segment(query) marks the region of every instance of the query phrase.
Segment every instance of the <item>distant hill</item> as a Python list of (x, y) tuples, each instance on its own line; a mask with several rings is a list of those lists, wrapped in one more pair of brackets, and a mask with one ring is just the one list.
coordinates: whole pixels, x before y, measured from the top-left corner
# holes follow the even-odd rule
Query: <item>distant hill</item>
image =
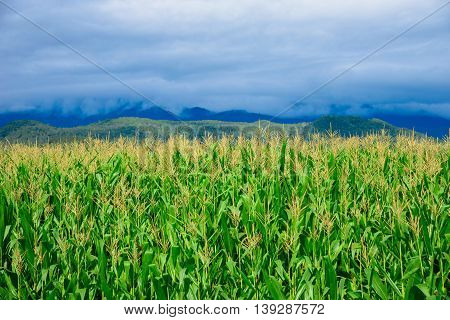
[(374, 114), (374, 117), (385, 121), (395, 126), (402, 127), (415, 130), (419, 132), (425, 133), (433, 137), (438, 137), (440, 138), (446, 135), (448, 135), (450, 127), (450, 120), (436, 116), (426, 114), (404, 115), (390, 114), (387, 113), (383, 114)]
[(30, 120), (20, 120), (16, 121), (13, 121), (2, 127), (0, 127), (0, 139), (8, 139), (9, 141), (13, 141), (28, 142), (33, 140), (37, 140), (41, 142), (44, 142), (52, 137), (57, 136), (58, 132), (57, 128), (50, 126), (38, 121)]
[(100, 113), (93, 115), (86, 115), (80, 110), (67, 113), (60, 111), (60, 109), (55, 109), (43, 111), (39, 111), (38, 109), (25, 111), (12, 112), (4, 113), (0, 113), (0, 126), (13, 121), (22, 120), (31, 120), (38, 121), (57, 127), (73, 127), (91, 124), (100, 121), (119, 118), (122, 117), (134, 117), (147, 118), (155, 120), (172, 120), (174, 121), (180, 119), (177, 115), (160, 107), (155, 106), (151, 107), (147, 107), (142, 103), (137, 103), (133, 104), (124, 104), (119, 108), (104, 113)]
[[(269, 121), (275, 123), (293, 124), (320, 120), (317, 125), (324, 122), (327, 118), (317, 116), (313, 117), (274, 117), (267, 114), (255, 113), (237, 109), (218, 112), (199, 107), (185, 108), (177, 115), (158, 106), (149, 106), (142, 102), (131, 102), (124, 100), (119, 100), (116, 107), (106, 112), (101, 112), (94, 115), (87, 115), (80, 110), (64, 113), (60, 106), (46, 111), (40, 108), (28, 111), (0, 113), (0, 126), (19, 120), (27, 120), (38, 121), (59, 128), (71, 128), (94, 124), (100, 121), (110, 120), (120, 118), (144, 118), (154, 120), (177, 121), (204, 121), (208, 120), (215, 121), (252, 123), (259, 121)], [(370, 117), (363, 120), (379, 119), (384, 121), (383, 125), (389, 124), (398, 127), (410, 129), (435, 137), (442, 138), (448, 134), (450, 126), (450, 119), (443, 118), (426, 113), (400, 115), (389, 113), (375, 113), (375, 109), (370, 106), (363, 106), (372, 113)], [(336, 116), (345, 117), (346, 108), (342, 106), (333, 106), (332, 111)], [(355, 128), (363, 123), (356, 124), (357, 120), (349, 121), (341, 128), (344, 132), (350, 125), (354, 127), (348, 132), (353, 132)]]
[(217, 113), (214, 114), (211, 118), (212, 120), (225, 121), (231, 121), (250, 122), (254, 122), (260, 120), (271, 120), (272, 117), (268, 115), (248, 112), (244, 110), (228, 110), (230, 111), (225, 111)]
[(379, 119), (372, 119), (368, 120), (363, 118), (352, 116), (325, 116), (311, 122), (308, 128), (311, 132), (325, 132), (327, 131), (336, 132), (343, 136), (348, 136), (363, 135), (374, 132), (378, 132), (384, 130), (391, 134), (396, 134), (403, 130), (402, 129)]
[(119, 108), (103, 113), (87, 116), (80, 112), (63, 113), (57, 110), (47, 111), (39, 111), (35, 110), (18, 112), (12, 112), (0, 114), (0, 125), (4, 125), (12, 121), (21, 120), (34, 120), (58, 127), (74, 127), (93, 123), (104, 120), (108, 120), (123, 117), (133, 117), (146, 118), (154, 120), (167, 120), (174, 121), (178, 120), (189, 121), (214, 120), (232, 122), (255, 122), (261, 120), (271, 120), (272, 122), (287, 123), (294, 123), (303, 122), (305, 118), (274, 118), (270, 115), (257, 113), (248, 112), (244, 110), (229, 110), (221, 112), (214, 112), (204, 108), (197, 107), (184, 109), (177, 115), (162, 108), (157, 106), (147, 107), (140, 102), (135, 104), (124, 104)]
[(195, 107), (191, 108), (184, 108), (180, 114), (179, 113), (179, 117), (183, 120), (191, 121), (194, 120), (212, 120), (212, 117), (214, 117), (215, 113), (207, 109), (199, 107)]
[(196, 137), (200, 138), (206, 135), (218, 136), (225, 135), (243, 135), (247, 137), (260, 133), (262, 129), (270, 133), (282, 133), (288, 135), (300, 134), (306, 137), (313, 133), (326, 133), (335, 132), (344, 136), (356, 136), (376, 132), (384, 129), (387, 134), (395, 135), (401, 132), (409, 132), (377, 119), (365, 119), (356, 117), (336, 116), (326, 116), (311, 122), (304, 122), (293, 124), (282, 124), (265, 121), (261, 121), (249, 123), (241, 122), (230, 122), (211, 120), (193, 121), (185, 122), (169, 120), (152, 120), (144, 118), (130, 117), (105, 120), (87, 125), (68, 128), (60, 128), (52, 126), (33, 120), (26, 120), (14, 121), (0, 128), (0, 140), (12, 142), (39, 143), (72, 141), (86, 138), (90, 136), (105, 139), (115, 139), (119, 137), (125, 137), (142, 139), (149, 137), (165, 139), (174, 134), (184, 134), (191, 138)]
[(314, 118), (299, 117), (295, 117), (291, 118), (287, 117), (274, 117), (270, 115), (266, 114), (249, 112), (245, 110), (237, 109), (230, 110), (218, 112), (214, 112), (207, 109), (198, 107), (192, 108), (184, 108), (179, 116), (183, 120), (191, 121), (204, 120), (213, 120), (231, 122), (245, 122), (249, 123), (264, 120), (279, 123), (291, 124), (295, 123), (304, 122), (308, 120), (312, 120)]

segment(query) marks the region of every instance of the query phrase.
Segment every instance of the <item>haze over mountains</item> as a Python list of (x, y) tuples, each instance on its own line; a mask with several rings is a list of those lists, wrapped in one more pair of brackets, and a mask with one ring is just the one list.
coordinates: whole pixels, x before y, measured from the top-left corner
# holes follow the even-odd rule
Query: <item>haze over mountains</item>
[[(168, 111), (161, 107), (157, 106), (148, 107), (144, 102), (136, 102), (122, 101), (119, 105), (105, 112), (101, 112), (91, 115), (87, 115), (82, 111), (77, 109), (67, 112), (63, 112), (61, 107), (56, 107), (48, 109), (36, 108), (31, 110), (0, 113), (0, 126), (3, 126), (13, 121), (22, 120), (32, 120), (39, 121), (58, 128), (88, 125), (100, 121), (126, 117), (145, 118), (154, 120), (187, 121), (215, 120), (229, 122), (245, 122), (249, 123), (261, 120), (267, 120), (272, 122), (290, 124), (313, 121), (323, 116), (319, 115), (288, 117), (284, 116), (274, 117), (268, 114), (248, 112), (248, 111), (237, 109), (216, 112), (200, 107), (185, 108), (178, 114)], [(374, 118), (382, 120), (392, 125), (403, 128), (412, 129), (431, 136), (440, 138), (448, 134), (450, 126), (450, 119), (440, 117), (424, 111), (419, 113), (407, 114), (384, 113), (377, 110), (367, 113), (363, 118), (370, 119)], [(337, 106), (333, 115), (346, 116), (344, 107)], [(364, 106), (370, 111), (370, 106)]]

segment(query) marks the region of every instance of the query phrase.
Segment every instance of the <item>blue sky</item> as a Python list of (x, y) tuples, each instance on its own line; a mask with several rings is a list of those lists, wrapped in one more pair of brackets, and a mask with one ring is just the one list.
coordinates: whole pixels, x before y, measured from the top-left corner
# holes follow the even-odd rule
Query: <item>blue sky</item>
[[(360, 59), (446, 2), (441, 0), (360, 0), (336, 1), (289, 0), (269, 1), (245, 0), (139, 0), (25, 1), (3, 0), (96, 62), (157, 103), (175, 112), (186, 106), (200, 106), (216, 110), (236, 108), (275, 114)], [(347, 113), (364, 114), (363, 104), (371, 104), (378, 110), (402, 113), (422, 110), (450, 118), (450, 5), (367, 61), (286, 113), (306, 115), (329, 111), (332, 104), (349, 105)], [(136, 95), (0, 4), (0, 111), (52, 106), (55, 100), (68, 111), (80, 105), (86, 113), (92, 114), (113, 106), (117, 98), (140, 99)]]

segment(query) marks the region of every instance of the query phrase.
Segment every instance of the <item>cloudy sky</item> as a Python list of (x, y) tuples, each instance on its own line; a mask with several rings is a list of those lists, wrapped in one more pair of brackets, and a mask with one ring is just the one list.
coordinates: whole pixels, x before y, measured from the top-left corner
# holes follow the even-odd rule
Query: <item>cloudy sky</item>
[[(216, 110), (238, 108), (275, 114), (287, 107), (444, 4), (447, 0), (270, 0), (89, 0), (67, 1), (45, 0), (0, 0), (0, 111), (37, 107), (44, 108), (56, 102), (69, 109), (78, 104), (89, 114), (111, 105), (116, 98), (142, 99), (134, 92), (84, 60), (2, 4), (6, 3), (115, 75), (144, 96), (174, 112), (188, 106), (201, 106)], [(290, 110), (286, 114), (305, 114), (325, 111), (333, 104), (350, 106), (349, 112), (357, 114), (363, 112), (359, 105), (370, 104), (379, 109), (401, 112), (424, 110), (450, 118), (450, 4), (442, 10), (360, 65)]]

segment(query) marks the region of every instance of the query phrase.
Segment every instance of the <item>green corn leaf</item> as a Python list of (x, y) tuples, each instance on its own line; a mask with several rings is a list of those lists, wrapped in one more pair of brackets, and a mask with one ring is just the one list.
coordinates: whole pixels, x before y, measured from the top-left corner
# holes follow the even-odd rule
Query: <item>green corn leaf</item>
[(267, 288), (270, 294), (272, 299), (277, 300), (284, 300), (286, 299), (282, 291), (282, 287), (280, 283), (272, 276), (270, 276), (265, 273), (264, 272), (264, 277)]
[(333, 300), (337, 299), (337, 284), (338, 286), (336, 272), (332, 264), (330, 259), (327, 257), (325, 260), (325, 268), (327, 284), (330, 290), (330, 298)]
[(372, 287), (381, 299), (386, 300), (390, 299), (389, 298), (388, 291), (385, 285), (382, 281), (377, 272), (373, 270), (372, 273)]

